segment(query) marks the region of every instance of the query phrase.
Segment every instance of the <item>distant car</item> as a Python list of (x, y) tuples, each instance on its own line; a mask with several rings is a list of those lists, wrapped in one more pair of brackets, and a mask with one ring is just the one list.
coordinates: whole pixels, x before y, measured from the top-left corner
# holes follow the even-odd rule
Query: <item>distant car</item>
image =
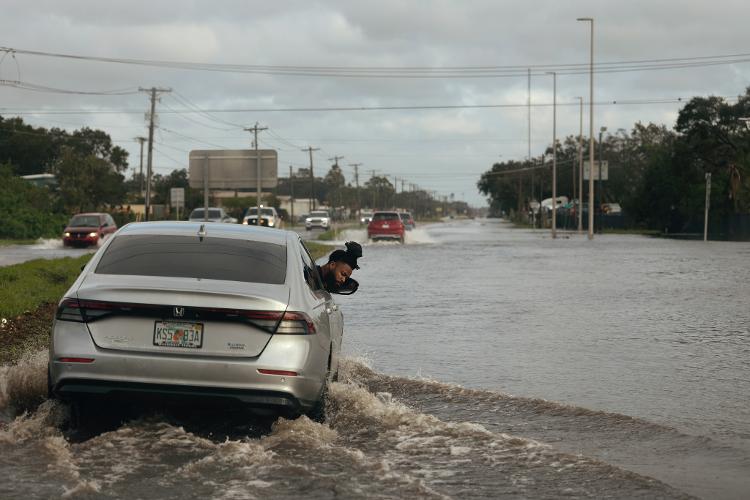
[(326, 230), (331, 227), (331, 220), (330, 216), (328, 212), (323, 210), (318, 211), (312, 211), (305, 220), (305, 226), (308, 231), (315, 227), (318, 227)]
[(369, 224), (372, 219), (373, 212), (370, 210), (361, 210), (360, 215), (360, 224), (364, 225)]
[(75, 424), (100, 415), (100, 405), (117, 399), (128, 403), (150, 395), (165, 399), (181, 399), (193, 404), (214, 404), (217, 398), (281, 414), (322, 416), (328, 383), (335, 380), (339, 365), (344, 317), (323, 284), (314, 261), (296, 232), (241, 225), (167, 221), (127, 224), (101, 247), (60, 301), (53, 324), (49, 350), (48, 389), (53, 396), (72, 403)]
[(413, 230), (416, 226), (415, 222), (410, 212), (400, 212), (399, 214), (402, 222), (404, 225), (406, 230)]
[[(278, 228), (280, 225), (280, 218), (275, 208), (273, 207), (266, 207), (260, 206), (260, 225), (262, 226)], [(246, 211), (242, 224), (247, 225), (258, 225), (258, 207), (251, 207)]]
[(374, 213), (371, 221), (368, 226), (368, 238), (374, 241), (386, 239), (396, 240), (404, 244), (405, 227), (401, 220), (399, 213), (395, 212), (380, 211)]
[(602, 203), (601, 208), (602, 212), (609, 215), (622, 215), (622, 209), (619, 203)]
[(104, 213), (81, 213), (73, 216), (64, 230), (63, 235), (63, 242), (64, 246), (89, 246), (96, 245), (117, 230), (117, 226), (111, 215)]
[[(238, 223), (237, 219), (228, 215), (223, 208), (218, 207), (208, 207), (208, 213), (207, 222)], [(191, 213), (189, 217), (189, 221), (194, 222), (203, 222), (207, 220), (204, 217), (204, 208), (196, 208)]]

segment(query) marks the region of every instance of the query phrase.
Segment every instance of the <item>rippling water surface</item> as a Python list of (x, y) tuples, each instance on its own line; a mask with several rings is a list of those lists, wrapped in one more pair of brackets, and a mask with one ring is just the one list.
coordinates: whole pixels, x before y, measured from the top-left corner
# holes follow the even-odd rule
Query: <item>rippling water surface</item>
[[(410, 234), (406, 245), (366, 244), (357, 295), (340, 299), (345, 316), (345, 359), (340, 382), (333, 385), (325, 426), (305, 419), (261, 421), (241, 415), (153, 412), (83, 437), (66, 431), (67, 407), (45, 399), (45, 353), (38, 353), (13, 366), (0, 366), (0, 474), (0, 497), (151, 498), (457, 498), (662, 497), (746, 498), (750, 485), (750, 244), (671, 241), (630, 236), (605, 236), (590, 242), (575, 235), (553, 241), (545, 233), (512, 229), (497, 221), (470, 221), (422, 228)], [(363, 234), (350, 231), (347, 238), (361, 238)]]

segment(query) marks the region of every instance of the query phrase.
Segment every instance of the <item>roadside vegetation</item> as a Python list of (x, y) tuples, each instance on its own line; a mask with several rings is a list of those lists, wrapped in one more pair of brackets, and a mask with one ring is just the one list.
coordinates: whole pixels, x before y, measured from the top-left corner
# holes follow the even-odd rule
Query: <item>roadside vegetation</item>
[[(750, 223), (750, 135), (743, 119), (750, 114), (750, 88), (734, 103), (719, 97), (696, 97), (686, 102), (673, 125), (635, 123), (631, 131), (621, 129), (604, 131), (599, 141), (594, 138), (596, 159), (608, 161), (610, 178), (595, 188), (603, 203), (618, 203), (622, 206), (624, 229), (641, 229), (669, 233), (703, 232), (706, 174), (711, 174), (710, 208), (710, 228), (731, 236), (732, 231)], [(511, 220), (519, 222), (526, 219), (529, 201), (551, 198), (552, 147), (548, 146), (545, 151), (539, 151), (532, 161), (507, 161), (495, 163), (478, 181), (479, 190), (491, 199), (490, 215), (506, 214)], [(578, 170), (578, 136), (560, 138), (557, 148), (557, 194), (572, 198), (574, 178)], [(588, 138), (583, 137), (584, 160), (588, 160)], [(584, 199), (585, 203), (588, 181), (584, 181)]]
[[(143, 205), (145, 176), (135, 171), (128, 177), (128, 152), (114, 143), (105, 131), (85, 127), (71, 132), (57, 128), (35, 127), (24, 122), (21, 117), (0, 117), (0, 239), (22, 240), (59, 237), (66, 223), (74, 213), (90, 211), (106, 211), (113, 217), (119, 226), (137, 219), (133, 207)], [(263, 197), (263, 203), (277, 208), (284, 217), (290, 216), (280, 208), (279, 198), (293, 195), (298, 199), (316, 198), (318, 206), (337, 207), (329, 210), (337, 217), (351, 216), (357, 209), (401, 207), (411, 211), (416, 219), (433, 218), (446, 213), (470, 214), (466, 202), (452, 200), (453, 196), (436, 199), (432, 192), (421, 189), (415, 185), (395, 184), (385, 176), (374, 176), (361, 185), (348, 184), (339, 166), (333, 163), (325, 175), (308, 182), (310, 175), (309, 169), (301, 167), (289, 177), (279, 177), (277, 188)], [(185, 195), (184, 219), (195, 208), (203, 206), (203, 189), (189, 187), (188, 169), (177, 169), (166, 175), (154, 174), (151, 181), (153, 207), (168, 207), (170, 188), (183, 188)], [(235, 197), (209, 201), (211, 205), (222, 205), (231, 216), (240, 219), (248, 208), (257, 204), (253, 193), (238, 193)], [(50, 185), (38, 187), (19, 176), (53, 173), (54, 179)], [(174, 218), (174, 214), (160, 209), (152, 215), (151, 220)]]

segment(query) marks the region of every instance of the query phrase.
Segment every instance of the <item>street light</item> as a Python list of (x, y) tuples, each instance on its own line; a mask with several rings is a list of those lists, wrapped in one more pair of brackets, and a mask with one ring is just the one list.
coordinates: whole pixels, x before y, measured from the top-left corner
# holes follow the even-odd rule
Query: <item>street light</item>
[(551, 235), (554, 240), (556, 237), (556, 222), (557, 202), (556, 179), (556, 72), (546, 72), (553, 76), (553, 142), (552, 146), (553, 154), (553, 165), (552, 188), (552, 220)]
[(603, 133), (607, 131), (607, 126), (601, 126), (599, 133), (599, 145), (598, 178), (598, 188), (597, 192), (598, 198), (598, 204), (600, 208), (600, 214), (598, 227), (600, 232), (602, 231), (602, 218), (603, 214), (601, 210), (602, 198), (602, 160), (603, 156), (602, 151), (603, 145), (602, 141), (602, 137)]
[(582, 233), (582, 209), (583, 187), (583, 156), (582, 141), (583, 119), (583, 97), (579, 97), (580, 103), (580, 111), (579, 115), (580, 121), (579, 127), (578, 148), (578, 167), (579, 171), (578, 180), (578, 196), (577, 217), (578, 221), (577, 230), (579, 234)]
[(594, 163), (594, 146), (593, 142), (594, 124), (593, 80), (594, 41), (594, 19), (590, 17), (585, 17), (581, 18), (577, 18), (577, 21), (590, 22), (590, 67), (589, 71), (590, 75), (590, 96), (589, 100), (590, 114), (589, 154), (590, 171), (589, 180), (589, 202), (588, 239), (592, 240), (594, 236), (593, 228), (594, 220), (593, 214), (594, 194), (593, 167)]

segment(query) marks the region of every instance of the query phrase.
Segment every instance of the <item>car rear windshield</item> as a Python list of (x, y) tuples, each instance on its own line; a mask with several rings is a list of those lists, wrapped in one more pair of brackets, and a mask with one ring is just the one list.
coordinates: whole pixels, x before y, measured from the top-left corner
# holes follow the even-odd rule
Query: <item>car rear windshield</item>
[(411, 215), (407, 213), (401, 213), (400, 216), (403, 221), (408, 221), (411, 217)]
[(396, 213), (376, 213), (373, 217), (373, 221), (398, 220), (400, 216)]
[(283, 284), (286, 276), (286, 246), (279, 244), (226, 238), (171, 235), (120, 235), (115, 238), (106, 250), (95, 271), (98, 274), (131, 275), (195, 278), (205, 279), (277, 284)]
[[(261, 215), (265, 215), (272, 216), (273, 214), (273, 210), (269, 208), (262, 208), (261, 211)], [(248, 210), (246, 215), (257, 215), (257, 210), (256, 208), (252, 208)]]
[[(194, 209), (190, 216), (191, 219), (204, 218), (204, 209)], [(216, 210), (208, 209), (208, 218), (216, 219), (221, 218), (221, 210)]]
[(100, 220), (98, 216), (94, 215), (95, 216), (74, 216), (69, 223), (69, 227), (99, 227), (100, 223)]

